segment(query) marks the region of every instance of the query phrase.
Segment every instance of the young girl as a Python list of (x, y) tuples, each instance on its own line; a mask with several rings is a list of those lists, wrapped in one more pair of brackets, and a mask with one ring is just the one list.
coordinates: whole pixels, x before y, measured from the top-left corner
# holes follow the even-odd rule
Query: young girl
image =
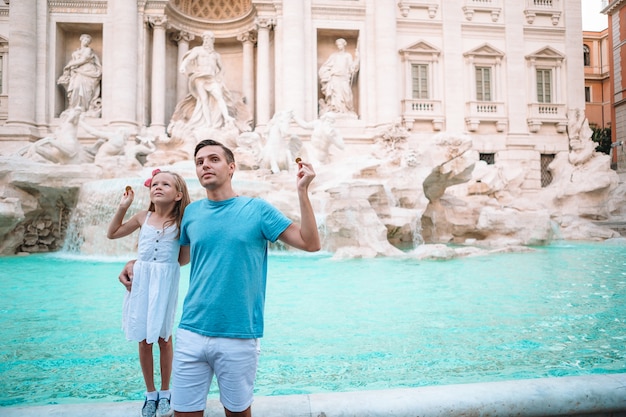
[[(142, 210), (130, 218), (126, 223), (122, 221), (134, 198), (134, 191), (128, 186), (120, 202), (119, 207), (109, 225), (106, 237), (116, 239), (129, 235), (140, 227), (138, 247), (138, 258), (134, 265), (132, 285), (125, 297), (123, 311), (123, 329), (128, 340), (139, 342), (139, 358), (146, 387), (146, 397), (142, 410), (142, 417), (170, 416), (174, 413), (170, 406), (170, 395), (169, 386), (172, 367), (173, 350), (171, 338), (177, 304), (180, 270), (179, 258), (180, 246), (178, 241), (180, 226), (184, 211), (190, 200), (188, 190), (184, 179), (176, 173), (163, 171), (156, 169), (145, 183), (150, 190), (150, 204), (148, 210)], [(161, 389), (158, 393), (155, 389), (152, 346), (157, 340), (160, 351)]]

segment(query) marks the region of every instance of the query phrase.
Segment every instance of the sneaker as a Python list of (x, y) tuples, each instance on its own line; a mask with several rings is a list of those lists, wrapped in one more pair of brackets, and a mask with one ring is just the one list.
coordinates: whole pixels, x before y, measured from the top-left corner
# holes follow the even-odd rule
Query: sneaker
[(141, 416), (144, 417), (154, 417), (156, 416), (157, 406), (157, 402), (153, 400), (148, 400), (146, 399), (142, 408), (141, 412)]
[(156, 416), (159, 417), (170, 417), (173, 415), (174, 411), (172, 408), (171, 410), (170, 401), (168, 398), (160, 398), (158, 399), (157, 408), (157, 412)]

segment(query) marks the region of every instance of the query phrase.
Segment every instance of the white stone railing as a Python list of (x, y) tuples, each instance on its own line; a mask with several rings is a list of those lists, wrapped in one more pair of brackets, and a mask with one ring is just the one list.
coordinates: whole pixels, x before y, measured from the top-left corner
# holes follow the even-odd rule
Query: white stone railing
[(427, 9), (430, 20), (436, 17), (437, 11), (439, 7), (439, 0), (400, 0), (397, 4), (403, 17), (407, 17), (412, 7), (416, 9), (420, 8)]
[(565, 131), (567, 124), (567, 109), (565, 104), (547, 103), (532, 103), (528, 105), (528, 124), (531, 132), (536, 133), (542, 124), (547, 123), (557, 124), (557, 132), (562, 133)]
[(477, 118), (485, 120), (494, 120), (506, 117), (504, 102), (471, 101), (467, 103), (467, 117)]
[(501, 13), (502, 9), (502, 0), (465, 0), (465, 3), (463, 7), (463, 10), (466, 20), (470, 21), (473, 19), (475, 12), (485, 12), (491, 14), (491, 18), (493, 22), (497, 22)]
[(503, 102), (470, 101), (466, 103), (466, 117), (465, 117), (468, 130), (473, 132), (477, 130), (480, 123), (485, 122), (495, 122), (498, 132), (503, 132), (506, 128), (508, 118), (505, 110), (505, 106)]
[(443, 113), (443, 107), (441, 101), (437, 100), (415, 99), (406, 99), (402, 101), (402, 113), (403, 119), (410, 124), (417, 120), (422, 121), (431, 121), (433, 124), (433, 129), (437, 131), (441, 130), (444, 118)]
[(528, 25), (533, 23), (537, 15), (547, 15), (551, 16), (552, 25), (556, 26), (559, 22), (562, 13), (561, 0), (526, 0), (525, 14)]

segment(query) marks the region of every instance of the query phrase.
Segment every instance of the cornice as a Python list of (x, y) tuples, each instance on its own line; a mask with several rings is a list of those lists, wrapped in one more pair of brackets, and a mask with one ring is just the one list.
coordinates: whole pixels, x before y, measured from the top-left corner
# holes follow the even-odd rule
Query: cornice
[(106, 13), (108, 4), (107, 0), (81, 0), (77, 1), (69, 0), (48, 0), (48, 8), (51, 13), (72, 12), (78, 12), (94, 14), (94, 13), (101, 14)]
[(602, 10), (601, 9), (601, 13), (607, 14), (611, 14), (617, 9), (618, 9), (625, 4), (626, 4), (626, 0), (614, 0), (606, 7)]

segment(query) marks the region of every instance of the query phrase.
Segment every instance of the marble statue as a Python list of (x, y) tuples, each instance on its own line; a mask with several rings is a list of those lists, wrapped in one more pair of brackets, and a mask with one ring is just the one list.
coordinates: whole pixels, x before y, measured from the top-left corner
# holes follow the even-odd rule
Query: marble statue
[(345, 49), (347, 43), (345, 39), (340, 38), (335, 41), (338, 51), (331, 54), (318, 71), (321, 87), (324, 98), (319, 100), (320, 108), (320, 115), (329, 112), (333, 112), (345, 115), (356, 117), (354, 110), (352, 87), (354, 79), (359, 69), (359, 54), (357, 46), (354, 59)]
[(588, 120), (585, 116), (584, 112), (579, 109), (575, 109), (568, 112), (568, 133), (570, 149), (569, 156), (569, 162), (573, 165), (580, 165), (590, 160), (593, 156), (597, 144), (591, 139), (593, 132), (589, 126)]
[(410, 135), (409, 131), (402, 125), (402, 118), (397, 118), (394, 122), (387, 125), (381, 127), (378, 132), (377, 139), (387, 150), (387, 151), (394, 152), (400, 143), (404, 143)]
[(187, 75), (190, 95), (180, 102), (175, 111), (172, 119), (186, 119), (188, 125), (194, 125), (218, 128), (234, 123), (234, 118), (229, 114), (227, 102), (230, 98), (229, 92), (222, 80), (223, 65), (220, 54), (214, 50), (214, 33), (206, 30), (202, 36), (203, 44), (193, 48), (184, 55), (180, 67), (180, 72)]
[(149, 155), (156, 151), (156, 137), (143, 132), (135, 136), (135, 144), (129, 145), (126, 147), (125, 151), (127, 162), (129, 168), (138, 168), (142, 166), (146, 163), (148, 155)]
[(79, 126), (83, 128), (88, 134), (98, 138), (98, 149), (94, 158), (94, 164), (101, 166), (116, 166), (121, 165), (121, 162), (125, 160), (125, 148), (131, 132), (124, 128), (119, 128), (114, 131), (106, 131), (97, 129), (89, 125), (81, 117), (79, 121)]
[(63, 112), (60, 116), (61, 123), (56, 129), (52, 136), (42, 138), (28, 146), (17, 152), (18, 155), (32, 160), (38, 162), (61, 164), (77, 164), (94, 161), (92, 157), (81, 145), (78, 139), (78, 124), (82, 111), (80, 107), (73, 107)]
[(610, 168), (611, 163), (609, 155), (595, 151), (596, 143), (591, 139), (592, 131), (583, 110), (577, 109), (568, 111), (568, 124), (569, 152), (558, 152), (548, 168), (552, 176), (552, 182), (546, 187), (554, 192), (555, 203), (559, 208), (560, 214), (571, 214), (587, 218), (604, 219), (609, 218), (608, 207), (605, 202), (610, 194), (618, 186), (619, 177), (615, 171)]
[(327, 112), (318, 119), (308, 122), (303, 120), (298, 117), (294, 116), (293, 119), (298, 125), (306, 129), (312, 129), (310, 144), (310, 149), (309, 156), (318, 163), (325, 164), (330, 163), (330, 147), (334, 146), (342, 150), (344, 149), (344, 142), (341, 133), (334, 127), (335, 119), (335, 114), (331, 112)]
[(288, 130), (293, 119), (293, 111), (289, 110), (284, 110), (275, 113), (271, 120), (267, 124), (267, 138), (264, 146), (262, 150), (259, 164), (261, 168), (269, 168), (275, 175), (282, 170), (288, 170), (290, 165), (293, 163), (294, 155), (292, 151), (294, 147), (294, 143), (299, 141), (299, 139), (289, 134)]
[(220, 55), (214, 48), (215, 35), (210, 30), (203, 33), (203, 44), (193, 48), (183, 56), (179, 71), (188, 77), (189, 94), (177, 104), (166, 130), (167, 136), (159, 138), (157, 150), (149, 155), (148, 165), (160, 165), (189, 159), (190, 155), (198, 141), (210, 137), (232, 147), (236, 146), (236, 138), (240, 133), (251, 131), (252, 117), (240, 93), (229, 91), (222, 78), (224, 69)]
[(63, 86), (67, 92), (68, 104), (68, 108), (80, 107), (83, 112), (90, 116), (99, 117), (101, 111), (100, 88), (100, 84), (102, 73), (102, 69), (100, 61), (98, 57), (90, 46), (92, 39), (90, 35), (83, 33), (80, 37), (80, 47), (73, 52), (70, 60), (65, 66), (62, 74), (57, 81), (58, 84)]

